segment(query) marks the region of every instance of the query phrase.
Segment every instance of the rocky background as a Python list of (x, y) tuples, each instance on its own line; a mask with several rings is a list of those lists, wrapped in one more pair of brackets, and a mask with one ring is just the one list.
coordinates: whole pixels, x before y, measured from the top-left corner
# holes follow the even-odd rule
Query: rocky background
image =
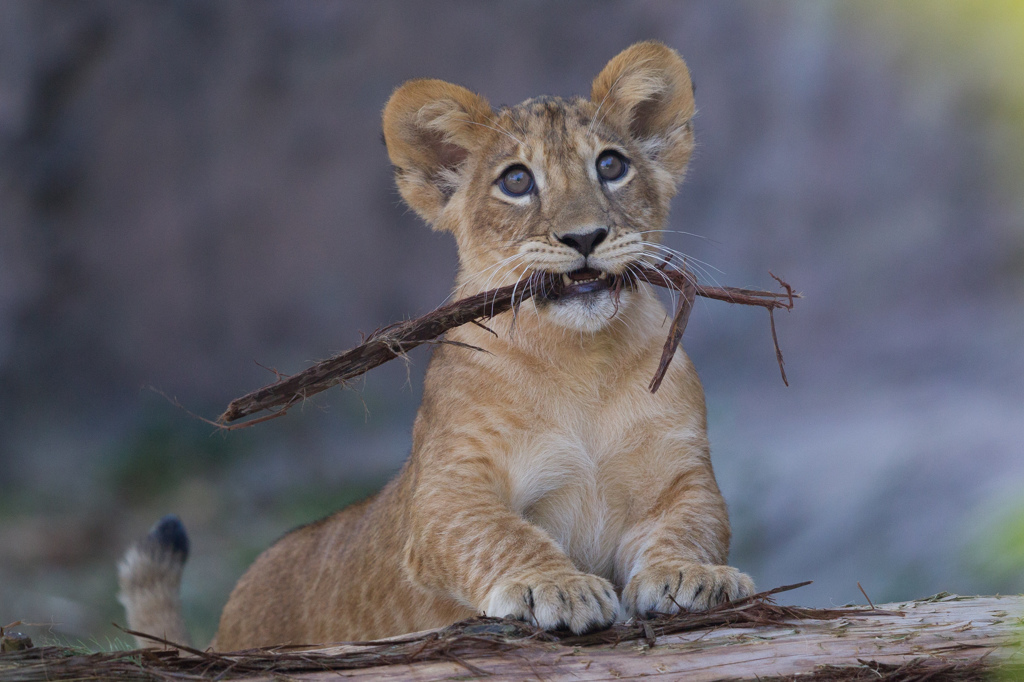
[(114, 565), (123, 547), (165, 512), (180, 513), (193, 537), (193, 555), (184, 584), (186, 616), (200, 645), (208, 640), (228, 591), (252, 558), (289, 527), (318, 517), (377, 488), (406, 457), (427, 351), (375, 371), (353, 390), (333, 392), (280, 420), (226, 436), (191, 418), (146, 387), (154, 387), (206, 417), (273, 376), (256, 362), (290, 372), (358, 341), (359, 332), (427, 311), (448, 295), (456, 263), (452, 240), (429, 230), (400, 204), (379, 137), (379, 111), (392, 89), (409, 77), (438, 77), (461, 83), (504, 105), (538, 94), (581, 94), (611, 56), (638, 39), (659, 38), (685, 55), (697, 84), (699, 149), (670, 221), (667, 243), (706, 263), (705, 278), (729, 285), (770, 286), (769, 269), (794, 283), (807, 297), (778, 321), (791, 387), (780, 382), (763, 313), (710, 302), (695, 309), (684, 343), (706, 383), (715, 467), (734, 516), (734, 561), (763, 587), (814, 579), (791, 599), (814, 605), (862, 601), (857, 580), (876, 602), (946, 591), (995, 593), (1024, 591), (1024, 245), (1024, 8), (1017, 2), (559, 2), (388, 2), (10, 0), (0, 4), (0, 622), (24, 620), (33, 636), (117, 647)]

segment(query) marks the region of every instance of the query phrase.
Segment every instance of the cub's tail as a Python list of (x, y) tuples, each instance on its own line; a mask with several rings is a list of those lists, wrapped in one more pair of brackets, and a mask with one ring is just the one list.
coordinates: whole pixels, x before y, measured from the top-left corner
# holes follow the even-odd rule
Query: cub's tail
[[(119, 600), (126, 610), (129, 629), (157, 636), (175, 643), (189, 645), (189, 637), (184, 624), (179, 593), (183, 569), (189, 554), (189, 540), (182, 522), (176, 515), (167, 515), (159, 520), (144, 538), (130, 546), (118, 565)], [(138, 645), (143, 648), (156, 648), (164, 646), (154, 641), (137, 637)]]

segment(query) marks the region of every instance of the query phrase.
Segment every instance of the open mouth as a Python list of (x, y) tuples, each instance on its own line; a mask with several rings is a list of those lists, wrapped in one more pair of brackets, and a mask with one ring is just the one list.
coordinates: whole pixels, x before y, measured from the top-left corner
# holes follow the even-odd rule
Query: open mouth
[(582, 268), (566, 273), (562, 273), (560, 280), (556, 280), (552, 287), (547, 292), (547, 299), (556, 300), (589, 294), (612, 289), (621, 289), (623, 282), (623, 277), (591, 268)]

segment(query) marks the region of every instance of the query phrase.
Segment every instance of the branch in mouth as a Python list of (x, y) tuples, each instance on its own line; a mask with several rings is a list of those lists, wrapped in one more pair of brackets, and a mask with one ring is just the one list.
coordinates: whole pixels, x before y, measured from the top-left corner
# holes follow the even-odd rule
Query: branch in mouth
[[(657, 391), (681, 340), (695, 295), (731, 303), (764, 307), (769, 311), (772, 336), (783, 381), (788, 385), (775, 331), (773, 312), (777, 308), (791, 309), (797, 296), (786, 282), (772, 275), (784, 289), (784, 293), (725, 287), (710, 287), (698, 284), (691, 271), (665, 262), (660, 267), (635, 266), (629, 276), (601, 276), (599, 271), (576, 271), (570, 275), (571, 284), (566, 285), (561, 274), (535, 273), (524, 282), (480, 293), (440, 307), (422, 317), (388, 326), (373, 333), (360, 345), (320, 362), (297, 374), (288, 376), (232, 401), (217, 421), (220, 428), (234, 430), (282, 416), (293, 406), (322, 391), (350, 380), (425, 343), (432, 342), (447, 331), (467, 323), (478, 323), (504, 313), (532, 297), (541, 296), (549, 299), (584, 293), (589, 286), (594, 291), (611, 289), (616, 296), (624, 285), (635, 286), (640, 280), (680, 292), (680, 297), (658, 369), (650, 384), (651, 392)], [(265, 411), (269, 414), (236, 424), (231, 423)]]

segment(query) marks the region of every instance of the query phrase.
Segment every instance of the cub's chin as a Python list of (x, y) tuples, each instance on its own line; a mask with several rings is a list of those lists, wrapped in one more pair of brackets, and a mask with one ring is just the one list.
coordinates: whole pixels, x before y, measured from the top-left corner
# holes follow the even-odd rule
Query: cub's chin
[(584, 268), (560, 275), (561, 279), (545, 292), (545, 296), (537, 298), (537, 305), (557, 326), (576, 331), (597, 332), (604, 328), (629, 305), (632, 293), (626, 281), (622, 276), (588, 268)]

